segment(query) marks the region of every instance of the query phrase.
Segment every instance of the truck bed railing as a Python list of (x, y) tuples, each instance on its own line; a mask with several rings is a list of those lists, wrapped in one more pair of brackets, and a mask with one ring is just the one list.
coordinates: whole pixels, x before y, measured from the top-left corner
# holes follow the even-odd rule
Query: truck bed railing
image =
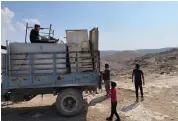
[(86, 53), (90, 54), (91, 52), (95, 53), (99, 53), (99, 51), (71, 51), (69, 52), (63, 51), (59, 52), (40, 52), (32, 53), (34, 52), (30, 53), (31, 52), (25, 53), (11, 53), (8, 55), (15, 55), (28, 54), (36, 55), (37, 54), (67, 54), (68, 53), (69, 54), (74, 53), (78, 54), (79, 52), (80, 54), (83, 53), (81, 54)]
[[(18, 72), (18, 74), (22, 74), (25, 75), (23, 73), (17, 71), (27, 71), (29, 73), (25, 73), (26, 75), (34, 73), (37, 73), (33, 71), (44, 70), (52, 70), (52, 73), (61, 73), (56, 71), (56, 70), (63, 69), (67, 69), (66, 73), (71, 73), (71, 69), (75, 69), (78, 71), (83, 71), (81, 70), (88, 71), (94, 71), (99, 72), (100, 70), (100, 52), (98, 51), (93, 51), (93, 53), (96, 53), (95, 56), (86, 57), (82, 57), (78, 54), (91, 54), (91, 51), (74, 51), (70, 52), (49, 52), (31, 53), (15, 53), (5, 54), (4, 56), (3, 64), (2, 68), (3, 74), (8, 75), (14, 75)], [(39, 63), (32, 63), (37, 60), (51, 60), (51, 62)], [(44, 57), (46, 58), (40, 57), (33, 57), (36, 55), (40, 55), (52, 55), (52, 58)], [(22, 63), (14, 64), (10, 63), (11, 60), (18, 61), (22, 60), (22, 62)], [(21, 59), (14, 57), (12, 58), (13, 55), (18, 55), (23, 56), (25, 57)], [(66, 57), (57, 57), (55, 56), (59, 55), (62, 54), (66, 54), (66, 55)], [(64, 64), (67, 66), (65, 67), (57, 67), (58, 64)], [(73, 57), (67, 56), (67, 54), (76, 54), (76, 57)], [(65, 62), (58, 62), (56, 61), (61, 59), (65, 59), (67, 61)], [(12, 66), (19, 66), (19, 68), (17, 69), (11, 69)], [(47, 65), (51, 65), (53, 66), (46, 68), (41, 66), (45, 66)], [(74, 59), (79, 61), (72, 62), (71, 59)], [(76, 64), (76, 67), (71, 67), (72, 64)], [(85, 62), (82, 60), (89, 60), (89, 62)], [(40, 66), (39, 68), (35, 68), (36, 65)], [(23, 61), (25, 62), (24, 64)]]

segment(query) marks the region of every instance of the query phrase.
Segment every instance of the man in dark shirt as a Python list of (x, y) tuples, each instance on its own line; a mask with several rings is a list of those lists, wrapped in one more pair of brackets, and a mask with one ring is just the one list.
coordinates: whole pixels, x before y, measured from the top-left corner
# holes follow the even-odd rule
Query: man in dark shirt
[(138, 88), (140, 88), (141, 96), (143, 101), (143, 92), (142, 81), (144, 86), (145, 84), (144, 79), (144, 75), (142, 71), (141, 69), (140, 71), (140, 65), (138, 64), (136, 64), (134, 71), (133, 69), (132, 78), (132, 84), (134, 80), (135, 86), (136, 100), (137, 102), (138, 100)]
[(40, 37), (39, 33), (40, 29), (40, 25), (37, 25), (37, 24), (33, 27), (35, 28), (31, 30), (30, 35), (30, 39), (31, 43), (57, 43), (55, 42), (60, 41), (51, 37), (50, 36), (50, 40), (55, 40), (53, 41), (48, 41), (48, 39), (44, 37), (42, 37), (41, 41), (39, 37)]
[(105, 85), (106, 95), (109, 96), (110, 88), (110, 74), (109, 65), (107, 64), (105, 64), (105, 69), (103, 74), (103, 78)]

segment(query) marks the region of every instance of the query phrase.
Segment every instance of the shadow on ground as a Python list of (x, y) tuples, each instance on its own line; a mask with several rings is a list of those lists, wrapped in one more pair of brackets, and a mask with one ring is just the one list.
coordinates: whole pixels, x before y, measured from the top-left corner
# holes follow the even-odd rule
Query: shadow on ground
[(101, 96), (96, 98), (93, 99), (93, 101), (92, 99), (88, 105), (89, 106), (94, 106), (98, 103), (100, 103), (108, 99), (106, 96)]
[[(56, 108), (55, 103), (51, 105), (47, 106), (28, 107), (15, 107), (9, 105), (13, 105), (13, 103), (5, 104), (0, 105), (5, 108), (1, 108), (1, 111), (2, 121), (87, 121), (87, 118), (88, 106), (94, 106), (98, 103), (100, 103), (108, 99), (104, 96), (99, 96), (101, 97), (94, 98), (88, 105), (85, 99), (85, 101), (84, 106), (84, 111), (80, 114), (76, 116), (72, 117), (66, 117), (62, 116), (57, 112)], [(10, 106), (11, 107), (6, 107), (6, 106)]]
[(72, 117), (66, 117), (62, 116), (58, 113), (56, 109), (55, 104), (48, 106), (29, 107), (17, 107), (15, 108), (11, 107), (1, 108), (1, 111), (2, 121), (85, 121), (87, 120), (87, 116), (88, 106), (85, 102), (84, 107), (84, 111), (80, 114), (76, 116)]
[(127, 106), (125, 106), (120, 110), (123, 112), (127, 112), (132, 110), (136, 108), (139, 104), (138, 102), (135, 102)]

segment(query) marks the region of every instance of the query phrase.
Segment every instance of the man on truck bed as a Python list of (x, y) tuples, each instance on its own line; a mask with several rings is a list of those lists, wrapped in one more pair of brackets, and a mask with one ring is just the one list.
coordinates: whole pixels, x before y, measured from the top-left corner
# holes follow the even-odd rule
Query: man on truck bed
[[(34, 29), (31, 30), (30, 35), (30, 39), (31, 43), (55, 43), (59, 41), (59, 40), (52, 37), (50, 37), (50, 40), (55, 40), (53, 41), (49, 41), (49, 39), (39, 35), (40, 27), (40, 25), (35, 24)], [(39, 37), (41, 37), (41, 41), (40, 38)]]
[(105, 64), (105, 69), (103, 75), (104, 85), (105, 83), (106, 96), (109, 96), (110, 88), (110, 74), (109, 65), (107, 64)]

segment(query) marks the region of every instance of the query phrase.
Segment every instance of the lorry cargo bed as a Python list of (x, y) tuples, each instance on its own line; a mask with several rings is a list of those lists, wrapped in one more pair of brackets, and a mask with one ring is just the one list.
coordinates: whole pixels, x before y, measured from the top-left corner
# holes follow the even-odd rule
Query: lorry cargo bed
[[(2, 84), (2, 94), (6, 93), (10, 90), (14, 89), (31, 88), (36, 88), (57, 87), (82, 86), (82, 87), (87, 86), (97, 86), (99, 78), (98, 71), (99, 73), (99, 68), (93, 68), (93, 70), (89, 71), (81, 72), (83, 71), (74, 72), (70, 72), (70, 66), (68, 67), (58, 67), (57, 64), (61, 65), (59, 64), (67, 65), (66, 62), (59, 62), (57, 63), (57, 55), (64, 54), (68, 53), (66, 52), (40, 52), (36, 53), (20, 53), (2, 54), (2, 79), (3, 83)], [(12, 56), (19, 56), (17, 55), (23, 56), (28, 55), (26, 59), (26, 63), (24, 64), (23, 63), (19, 64), (15, 63), (9, 63)], [(50, 56), (52, 62), (49, 62), (43, 63), (45, 62), (45, 58), (40, 58), (40, 57), (44, 57), (43, 54), (46, 55), (51, 55), (51, 58)], [(57, 70), (62, 70), (60, 69), (67, 70), (69, 71), (64, 72), (60, 72)], [(43, 60), (42, 63), (34, 63), (35, 62), (39, 60)], [(19, 65), (19, 67), (15, 69), (11, 69), (15, 66), (13, 65)], [(93, 57), (94, 58), (98, 58), (98, 65), (99, 63), (99, 56)], [(36, 56), (34, 55), (41, 55), (39, 58), (35, 58)], [(16, 58), (17, 60), (14, 59), (17, 63), (19, 58)], [(49, 63), (50, 67), (48, 69), (47, 66)], [(86, 64), (92, 64), (91, 62), (89, 63), (86, 62)], [(71, 52), (74, 53), (81, 53), (79, 52)], [(48, 61), (49, 61), (49, 58), (46, 58)], [(33, 68), (37, 66), (39, 68)], [(81, 52), (84, 53), (89, 53), (87, 52)], [(23, 68), (24, 65), (27, 67)], [(43, 69), (43, 72), (39, 72), (42, 71)], [(66, 56), (65, 59), (67, 58)], [(40, 68), (39, 65), (40, 64)]]

